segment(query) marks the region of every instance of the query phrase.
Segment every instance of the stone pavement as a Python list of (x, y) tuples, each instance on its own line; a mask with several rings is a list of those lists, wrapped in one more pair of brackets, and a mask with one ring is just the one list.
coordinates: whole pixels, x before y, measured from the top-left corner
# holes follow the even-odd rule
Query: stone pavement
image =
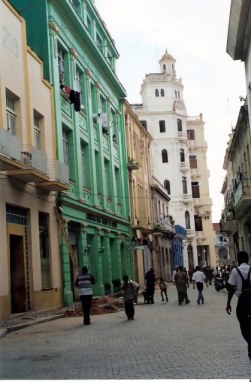
[(123, 312), (92, 316), (92, 326), (82, 326), (82, 317), (61, 318), (25, 328), (7, 335), (0, 342), (0, 379), (152, 379), (249, 379), (251, 375), (251, 363), (247, 355), (247, 346), (241, 336), (239, 326), (235, 314), (236, 297), (233, 298), (232, 315), (228, 316), (225, 311), (227, 291), (216, 292), (213, 286), (204, 289), (205, 305), (196, 304), (197, 291), (190, 287), (188, 292), (191, 303), (187, 305), (178, 306), (175, 286), (169, 286), (168, 290), (169, 302), (161, 302), (159, 291), (155, 292), (155, 305), (149, 305), (139, 304), (136, 308), (135, 321), (128, 321)]

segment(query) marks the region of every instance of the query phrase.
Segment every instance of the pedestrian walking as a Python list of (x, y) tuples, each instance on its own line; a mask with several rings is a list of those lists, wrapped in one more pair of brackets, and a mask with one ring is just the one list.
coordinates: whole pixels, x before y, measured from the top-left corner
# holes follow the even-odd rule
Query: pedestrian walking
[(161, 297), (163, 302), (164, 300), (164, 295), (166, 300), (168, 303), (167, 288), (167, 284), (164, 280), (163, 277), (160, 277), (159, 285)]
[(172, 279), (175, 284), (175, 276), (178, 271), (179, 273), (179, 267), (180, 266), (176, 265), (172, 275), (173, 276)]
[(185, 299), (185, 303), (187, 304), (191, 302), (190, 301), (188, 298), (187, 292), (188, 278), (187, 273), (183, 271), (183, 267), (181, 265), (179, 268), (179, 271), (175, 273), (174, 279), (178, 294), (178, 299), (179, 305), (182, 305), (182, 303)]
[(134, 320), (134, 316), (135, 312), (133, 303), (135, 294), (134, 287), (132, 283), (127, 275), (124, 275), (123, 278), (124, 283), (121, 289), (123, 290), (123, 295), (125, 311), (128, 320)]
[(192, 277), (193, 285), (193, 289), (195, 289), (195, 283), (198, 291), (197, 303), (200, 305), (200, 301), (203, 305), (204, 303), (203, 289), (204, 281), (207, 287), (208, 287), (208, 285), (206, 281), (206, 275), (201, 271), (200, 270), (199, 266), (196, 266), (195, 271)]
[(129, 282), (133, 285), (134, 289), (134, 296), (133, 301), (136, 305), (138, 301), (138, 295), (140, 286), (139, 285), (136, 281), (129, 279)]
[(92, 287), (95, 283), (95, 279), (88, 271), (88, 270), (87, 266), (83, 266), (81, 274), (78, 275), (75, 282), (75, 286), (79, 288), (79, 293), (83, 311), (83, 324), (85, 325), (89, 325), (91, 324), (90, 317), (90, 311), (92, 302), (93, 292)]
[(238, 299), (236, 310), (236, 315), (240, 325), (241, 333), (248, 345), (248, 355), (251, 362), (251, 266), (247, 264), (249, 258), (248, 253), (244, 251), (239, 251), (237, 257), (238, 267), (232, 269), (228, 283), (229, 283), (227, 305), (226, 310), (228, 314), (231, 314), (231, 301), (235, 291)]
[(146, 285), (147, 303), (148, 304), (154, 304), (154, 303), (155, 283), (156, 279), (155, 275), (154, 270), (155, 269), (151, 268), (150, 269), (145, 275)]

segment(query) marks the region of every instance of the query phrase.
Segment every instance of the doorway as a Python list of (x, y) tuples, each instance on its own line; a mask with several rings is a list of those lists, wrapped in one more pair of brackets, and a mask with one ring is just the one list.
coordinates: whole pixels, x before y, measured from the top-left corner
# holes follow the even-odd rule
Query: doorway
[(11, 313), (21, 313), (26, 311), (26, 294), (25, 273), (24, 250), (24, 240), (23, 236), (11, 234), (9, 235), (10, 245), (10, 262), (11, 284)]

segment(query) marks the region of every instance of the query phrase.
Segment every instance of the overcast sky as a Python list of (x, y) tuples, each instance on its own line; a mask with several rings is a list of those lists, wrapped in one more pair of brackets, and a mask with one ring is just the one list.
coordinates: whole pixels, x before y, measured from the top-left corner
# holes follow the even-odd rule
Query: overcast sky
[(223, 167), (224, 156), (231, 129), (236, 123), (241, 103), (238, 96), (246, 96), (244, 66), (242, 62), (233, 60), (226, 52), (227, 36), (231, 0), (105, 0), (95, 0), (94, 2), (114, 41), (120, 57), (117, 63), (117, 74), (127, 93), (127, 99), (129, 103), (141, 103), (140, 88), (146, 73), (159, 72), (159, 61), (166, 49), (176, 60), (176, 73), (178, 78), (182, 78), (184, 89), (184, 98), (187, 110), (189, 116), (196, 116), (202, 113), (205, 123), (205, 136), (208, 146), (207, 158), (210, 175), (209, 181), (210, 193), (213, 204), (213, 222), (219, 222), (224, 204), (221, 190), (225, 174)]

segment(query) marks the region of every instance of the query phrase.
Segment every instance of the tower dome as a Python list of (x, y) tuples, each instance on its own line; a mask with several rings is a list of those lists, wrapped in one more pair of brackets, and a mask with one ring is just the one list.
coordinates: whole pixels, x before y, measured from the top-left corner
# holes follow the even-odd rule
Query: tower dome
[(166, 50), (159, 62), (160, 66), (160, 71), (163, 73), (168, 74), (166, 75), (176, 76), (175, 65), (176, 60), (169, 54), (167, 50)]

